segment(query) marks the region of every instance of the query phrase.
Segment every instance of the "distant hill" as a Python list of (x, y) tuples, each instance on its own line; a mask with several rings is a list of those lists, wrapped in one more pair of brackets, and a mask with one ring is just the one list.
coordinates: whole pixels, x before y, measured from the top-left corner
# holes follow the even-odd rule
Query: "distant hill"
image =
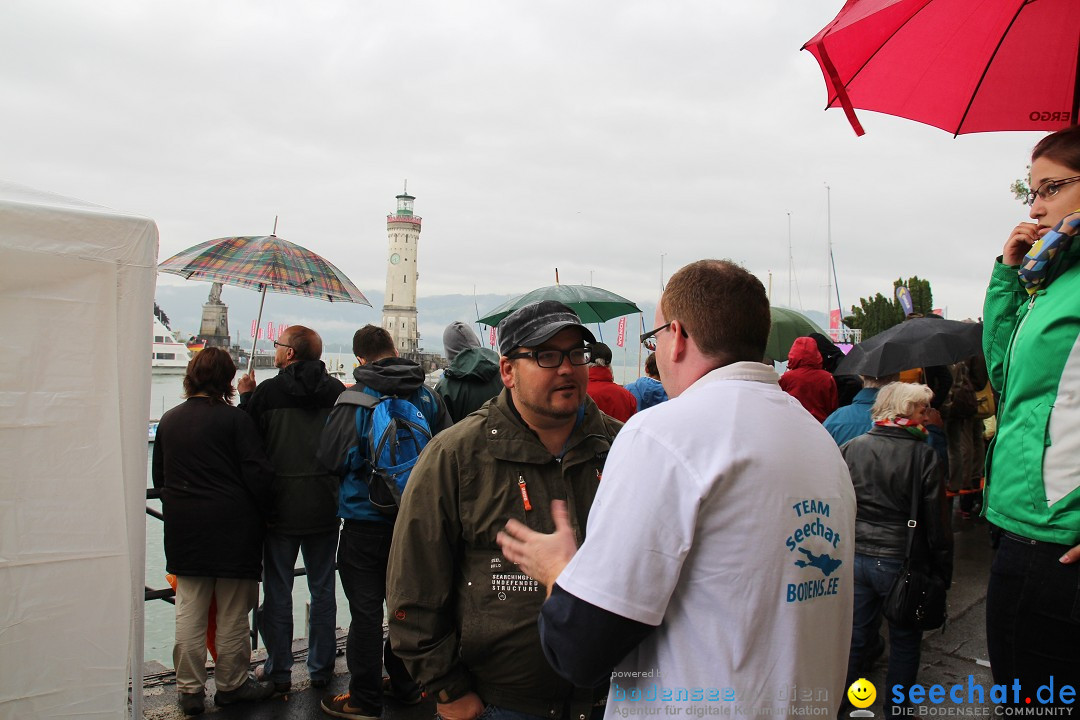
[[(362, 290), (373, 307), (347, 303), (333, 303), (275, 293), (267, 293), (263, 314), (264, 330), (267, 322), (306, 325), (320, 332), (326, 352), (349, 352), (354, 331), (367, 323), (381, 323), (382, 291)], [(418, 320), (422, 348), (442, 353), (442, 332), (454, 320), (470, 323), (486, 346), (488, 329), (475, 326), (475, 319), (509, 300), (512, 296), (488, 294), (475, 296), (455, 294), (418, 297)], [(207, 301), (210, 283), (192, 282), (185, 285), (162, 285), (156, 288), (156, 302), (169, 318), (172, 328), (186, 335), (197, 334), (201, 321), (202, 305)], [(242, 345), (252, 343), (251, 326), (257, 315), (260, 295), (253, 291), (225, 286), (220, 299), (229, 307), (229, 329), (234, 341)], [(643, 331), (637, 318), (632, 316), (627, 319), (626, 365), (633, 367), (637, 360), (637, 338)], [(598, 334), (613, 348), (615, 365), (623, 364), (615, 343), (618, 319), (602, 324)], [(643, 306), (647, 325), (652, 322), (655, 306)], [(264, 339), (258, 347), (269, 350), (271, 343)], [(589, 327), (596, 334), (596, 325)]]
[[(326, 353), (349, 353), (354, 331), (367, 323), (380, 324), (383, 293), (375, 290), (363, 290), (373, 307), (344, 303), (334, 303), (274, 293), (267, 293), (263, 316), (263, 328), (267, 322), (306, 325), (321, 333)], [(442, 332), (454, 320), (470, 323), (486, 346), (489, 329), (476, 326), (475, 320), (508, 300), (512, 296), (488, 294), (474, 296), (455, 294), (418, 297), (418, 316), (421, 345), (427, 351), (442, 352)], [(201, 320), (202, 305), (207, 301), (210, 283), (191, 282), (184, 285), (161, 285), (156, 288), (156, 301), (170, 320), (173, 329), (188, 335), (197, 334)], [(625, 351), (616, 346), (618, 319), (612, 320), (589, 329), (613, 349), (613, 368), (617, 381), (626, 382), (638, 377), (638, 335), (652, 328), (656, 304), (643, 304), (643, 321), (634, 316), (627, 317)], [(221, 299), (229, 308), (229, 326), (234, 341), (244, 346), (252, 343), (251, 326), (258, 312), (259, 293), (227, 286), (222, 289)], [(822, 328), (828, 327), (825, 314), (819, 311), (799, 311)], [(269, 340), (262, 340), (259, 347), (268, 350), (272, 349)], [(642, 363), (647, 353), (643, 350), (639, 358)]]

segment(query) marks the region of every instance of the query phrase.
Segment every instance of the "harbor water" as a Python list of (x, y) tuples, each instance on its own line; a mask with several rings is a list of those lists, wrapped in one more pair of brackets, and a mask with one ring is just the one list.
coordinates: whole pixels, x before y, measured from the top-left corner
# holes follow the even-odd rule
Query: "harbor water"
[[(144, 645), (145, 662), (156, 661), (167, 667), (172, 667), (172, 650), (175, 626), (175, 606), (159, 599), (146, 602)], [(146, 586), (159, 590), (167, 587), (163, 541), (163, 523), (156, 518), (146, 515)], [(182, 375), (156, 375), (152, 376), (151, 395), (151, 419), (159, 419), (164, 412), (182, 403)], [(293, 595), (294, 637), (306, 637), (306, 606), (309, 599), (305, 577), (298, 577), (295, 582)], [(347, 628), (350, 621), (347, 602), (339, 584), (337, 588), (337, 627)], [(277, 369), (256, 370), (256, 381), (260, 382), (276, 374)], [(151, 443), (147, 468), (147, 488), (152, 487), (151, 469), (153, 447)], [(147, 505), (156, 510), (161, 511), (161, 503), (157, 500), (148, 500)]]

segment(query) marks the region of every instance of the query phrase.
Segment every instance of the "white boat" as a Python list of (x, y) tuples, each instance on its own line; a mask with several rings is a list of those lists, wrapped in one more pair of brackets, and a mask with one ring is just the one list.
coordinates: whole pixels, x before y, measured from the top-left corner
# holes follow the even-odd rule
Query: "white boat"
[(354, 381), (351, 369), (347, 369), (341, 359), (340, 353), (331, 356), (327, 354), (323, 355), (322, 360), (326, 368), (329, 375), (339, 380), (346, 385), (351, 385)]
[(157, 373), (184, 373), (191, 355), (188, 349), (155, 315), (153, 319), (152, 372)]

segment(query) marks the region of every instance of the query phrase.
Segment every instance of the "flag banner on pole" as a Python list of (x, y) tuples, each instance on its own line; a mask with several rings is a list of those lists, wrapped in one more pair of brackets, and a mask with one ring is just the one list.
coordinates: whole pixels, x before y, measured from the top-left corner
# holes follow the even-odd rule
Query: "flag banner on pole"
[(263, 337), (263, 328), (259, 327), (257, 331), (257, 337), (260, 341)]
[(490, 328), (489, 339), (490, 346), (493, 350), (496, 346), (496, 330), (495, 326)]
[(830, 329), (837, 329), (840, 327), (841, 319), (841, 312), (838, 308), (830, 311)]
[(251, 322), (251, 337), (256, 337), (257, 331), (257, 320), (253, 319)]
[(625, 337), (626, 321), (626, 317), (624, 316), (620, 318), (618, 325), (617, 338), (617, 347), (624, 347)]
[(268, 339), (272, 340), (276, 340), (276, 336), (274, 332), (274, 326), (273, 322), (267, 322), (267, 335)]
[(896, 288), (895, 293), (897, 300), (900, 304), (905, 316), (912, 314), (914, 311), (912, 298), (909, 289), (905, 285), (901, 285)]

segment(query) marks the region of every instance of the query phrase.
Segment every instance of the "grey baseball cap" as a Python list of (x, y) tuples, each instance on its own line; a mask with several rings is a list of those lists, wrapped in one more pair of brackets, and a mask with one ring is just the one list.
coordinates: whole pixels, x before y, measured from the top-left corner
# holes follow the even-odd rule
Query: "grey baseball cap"
[(581, 322), (576, 313), (564, 304), (549, 299), (529, 304), (520, 308), (504, 318), (498, 325), (499, 351), (504, 357), (517, 347), (531, 347), (543, 343), (564, 329), (571, 327), (581, 328), (585, 342), (595, 342), (595, 337)]

